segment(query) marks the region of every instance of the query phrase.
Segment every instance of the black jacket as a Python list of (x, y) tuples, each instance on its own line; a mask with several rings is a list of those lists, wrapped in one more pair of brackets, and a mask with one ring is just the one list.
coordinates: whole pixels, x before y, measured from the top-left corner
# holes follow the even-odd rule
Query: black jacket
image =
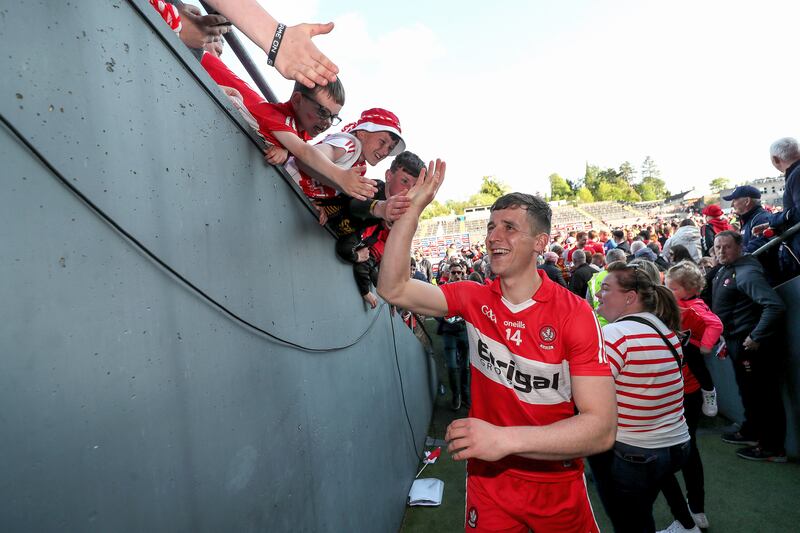
[(577, 268), (572, 274), (570, 281), (569, 289), (581, 298), (585, 298), (588, 287), (588, 283), (591, 278), (597, 271), (588, 264), (584, 263)]
[(564, 279), (561, 271), (558, 266), (552, 263), (545, 262), (539, 269), (544, 270), (548, 277), (553, 281), (559, 284), (564, 287), (567, 287), (566, 283)]
[(717, 273), (713, 282), (712, 310), (720, 319), (724, 327), (724, 336), (742, 338), (749, 335), (755, 342), (763, 342), (779, 332), (784, 314), (784, 306), (782, 301), (774, 290), (769, 285), (764, 275), (762, 267), (758, 260), (751, 256), (743, 256), (730, 265), (724, 265)]
[(743, 254), (750, 254), (768, 242), (769, 239), (762, 236), (752, 236), (752, 228), (765, 223), (769, 223), (769, 214), (764, 208), (759, 205), (748, 212), (739, 216), (742, 225), (741, 232), (743, 243)]

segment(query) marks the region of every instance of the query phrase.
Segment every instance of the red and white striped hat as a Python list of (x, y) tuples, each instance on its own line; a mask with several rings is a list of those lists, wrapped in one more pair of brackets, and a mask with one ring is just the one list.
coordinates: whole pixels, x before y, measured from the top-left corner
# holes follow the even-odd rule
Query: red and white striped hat
[(375, 132), (386, 131), (394, 134), (399, 137), (398, 143), (389, 155), (395, 156), (404, 151), (406, 145), (401, 135), (401, 128), (399, 120), (396, 115), (386, 109), (378, 108), (374, 108), (363, 111), (358, 121), (344, 126), (341, 131), (344, 133), (352, 133), (353, 131), (362, 130), (370, 132)]

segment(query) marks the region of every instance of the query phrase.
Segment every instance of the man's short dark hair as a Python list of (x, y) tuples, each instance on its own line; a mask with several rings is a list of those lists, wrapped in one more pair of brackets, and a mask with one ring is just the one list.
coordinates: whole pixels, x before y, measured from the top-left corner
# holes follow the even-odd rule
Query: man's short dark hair
[(494, 203), (489, 210), (492, 212), (506, 209), (517, 208), (521, 208), (526, 210), (533, 234), (542, 233), (550, 234), (551, 228), (552, 211), (549, 205), (543, 199), (529, 194), (517, 192), (513, 192), (500, 197)]
[(415, 154), (409, 151), (404, 151), (395, 157), (390, 166), (390, 171), (395, 172), (400, 169), (412, 176), (417, 177), (424, 166), (424, 162)]
[(692, 219), (689, 218), (682, 220), (679, 225), (679, 227), (691, 226), (695, 226), (696, 228), (696, 224)]
[(728, 237), (732, 238), (737, 245), (741, 246), (743, 241), (741, 233), (731, 230), (726, 230), (719, 233), (715, 236), (715, 239), (721, 237)]
[(598, 233), (594, 230), (589, 230), (588, 233), (588, 238), (593, 241), (596, 240), (597, 234)]
[(612, 236), (616, 239), (624, 239), (625, 235), (623, 231), (619, 229), (618, 229), (611, 232)]
[(343, 106), (345, 103), (345, 91), (339, 78), (337, 77), (335, 82), (328, 82), (328, 84), (324, 86), (320, 86), (318, 85), (313, 88), (309, 88), (297, 81), (294, 86), (293, 92), (298, 92), (311, 97), (317, 92), (324, 92), (333, 99), (336, 104)]

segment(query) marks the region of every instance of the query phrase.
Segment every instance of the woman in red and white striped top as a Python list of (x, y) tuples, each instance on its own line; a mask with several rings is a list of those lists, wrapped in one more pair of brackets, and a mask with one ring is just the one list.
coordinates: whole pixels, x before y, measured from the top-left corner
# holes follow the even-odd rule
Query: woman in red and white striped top
[(652, 508), (663, 481), (682, 466), (688, 457), (690, 437), (683, 413), (683, 388), (681, 344), (674, 332), (680, 325), (680, 312), (672, 293), (637, 264), (628, 265), (620, 261), (609, 265), (598, 296), (600, 303), (597, 312), (610, 322), (603, 329), (606, 352), (616, 384), (618, 408), (618, 429), (614, 449), (590, 458), (602, 503), (617, 532), (655, 532)]

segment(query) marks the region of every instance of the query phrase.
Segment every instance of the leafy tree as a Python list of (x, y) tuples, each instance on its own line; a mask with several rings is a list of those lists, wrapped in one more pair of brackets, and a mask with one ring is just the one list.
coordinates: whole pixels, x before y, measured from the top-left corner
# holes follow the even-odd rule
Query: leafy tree
[(488, 195), (496, 199), (510, 192), (510, 187), (506, 184), (493, 176), (483, 176), (483, 180), (480, 188), (479, 193)]
[(594, 198), (590, 190), (585, 186), (583, 186), (578, 190), (577, 195), (577, 200), (581, 203), (590, 203), (594, 201)]
[(423, 211), (420, 217), (423, 220), (447, 215), (451, 214), (451, 210), (445, 205), (434, 199)]
[(495, 201), (498, 197), (492, 195), (484, 192), (479, 192), (479, 193), (472, 195), (466, 203), (469, 206), (491, 206)]
[(551, 200), (561, 200), (570, 199), (573, 195), (573, 190), (566, 180), (556, 173), (549, 175), (550, 185)]
[(730, 188), (730, 180), (724, 177), (717, 177), (710, 182), (710, 188), (712, 192), (716, 194), (725, 189)]
[(470, 207), (476, 205), (468, 201), (462, 201), (454, 200), (450, 199), (445, 202), (445, 207), (452, 213), (459, 215), (463, 215), (466, 207)]
[(626, 161), (620, 165), (618, 174), (621, 179), (630, 184), (632, 184), (636, 179), (636, 171), (633, 167), (630, 162)]
[(657, 166), (653, 160), (650, 156), (646, 156), (646, 157), (642, 164), (641, 171), (641, 176), (643, 180), (649, 177), (660, 178), (660, 171)]
[(661, 179), (657, 177), (645, 177), (640, 184), (636, 184), (635, 188), (642, 198), (643, 201), (648, 201), (662, 199), (669, 196), (669, 192), (666, 188), (666, 183)]

